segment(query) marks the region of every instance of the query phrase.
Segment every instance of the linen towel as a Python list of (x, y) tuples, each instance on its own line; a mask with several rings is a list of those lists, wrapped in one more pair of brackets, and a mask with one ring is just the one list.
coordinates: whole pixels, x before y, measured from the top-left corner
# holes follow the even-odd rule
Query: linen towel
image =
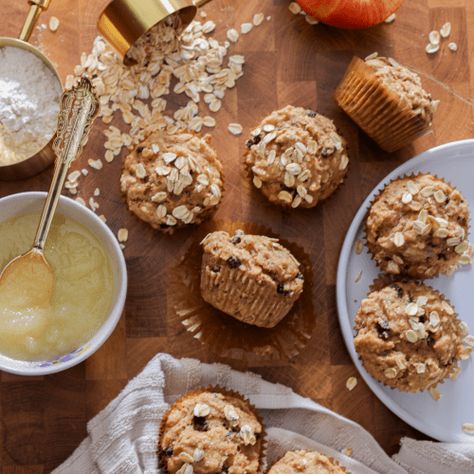
[[(52, 474), (74, 474), (78, 473), (99, 474), (153, 474), (159, 472), (156, 453), (160, 421), (170, 404), (186, 391), (203, 386), (218, 385), (237, 391), (247, 396), (263, 417), (268, 435), (268, 446), (267, 459), (269, 465), (274, 462), (288, 450), (305, 448), (314, 449), (337, 459), (354, 474), (445, 474), (449, 473), (466, 474), (474, 472), (474, 444), (453, 445), (403, 439), (401, 451), (392, 459), (386, 454), (371, 435), (358, 424), (341, 416), (306, 398), (299, 396), (288, 387), (267, 382), (256, 374), (239, 372), (221, 364), (205, 364), (193, 359), (176, 359), (166, 354), (157, 354), (139, 375), (130, 381), (121, 393), (107, 407), (88, 423), (88, 436), (67, 460), (55, 470)], [(345, 455), (347, 447), (352, 450), (351, 456)]]

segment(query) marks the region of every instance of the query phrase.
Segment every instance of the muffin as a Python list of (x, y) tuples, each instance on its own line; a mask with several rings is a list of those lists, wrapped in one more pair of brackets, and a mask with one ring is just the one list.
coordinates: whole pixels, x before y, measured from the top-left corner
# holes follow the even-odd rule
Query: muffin
[(167, 474), (208, 474), (226, 472), (230, 474), (255, 474), (260, 472), (264, 440), (263, 426), (251, 405), (238, 394), (214, 388), (189, 392), (173, 404), (162, 420), (158, 451), (162, 466)]
[(366, 235), (368, 247), (375, 261), (383, 271), (395, 275), (406, 275), (417, 279), (431, 278), (440, 274), (452, 274), (460, 264), (470, 264), (472, 247), (467, 240), (469, 215), (468, 204), (459, 191), (442, 179), (429, 174), (421, 174), (417, 176), (399, 178), (387, 185), (371, 205), (366, 221)]
[(223, 188), (222, 167), (214, 149), (210, 145), (211, 137), (182, 132), (171, 134), (161, 131), (152, 134), (125, 159), (121, 180), (121, 188), (126, 198), (128, 207), (135, 215), (155, 228), (168, 233), (191, 224), (199, 224), (215, 212), (221, 200)]
[(339, 106), (385, 151), (393, 152), (407, 145), (417, 138), (430, 130), (434, 114), (438, 107), (439, 101), (433, 100), (430, 94), (424, 90), (419, 76), (407, 68), (400, 65), (394, 59), (379, 56), (375, 53), (363, 60), (355, 57), (350, 64), (342, 81), (336, 90), (335, 99)]
[(331, 120), (310, 110), (299, 107), (288, 106), (267, 116), (251, 133), (251, 137), (246, 143), (248, 150), (245, 156), (245, 164), (254, 184), (270, 202), (289, 208), (311, 208), (330, 196), (343, 181), (346, 174), (349, 161), (344, 140), (337, 132), (335, 125)]
[(403, 282), (399, 281), (372, 292), (362, 301), (355, 319), (355, 347), (366, 370), (377, 380), (390, 387), (407, 392), (416, 392), (431, 389), (448, 377), (455, 378), (459, 372), (458, 361), (469, 358), (472, 349), (463, 343), (468, 331), (466, 324), (458, 319), (453, 308), (443, 295), (429, 287), (413, 281)]
[(203, 248), (203, 255), (201, 271), (201, 293), (204, 300), (221, 311), (245, 323), (265, 328), (271, 328), (277, 325), (288, 313), (303, 291), (304, 276), (300, 271), (300, 264), (288, 250), (278, 243), (277, 239), (256, 235), (245, 235), (242, 231), (238, 231), (232, 236), (222, 230), (207, 235), (201, 244)]
[(291, 451), (286, 453), (285, 456), (273, 465), (268, 472), (268, 474), (339, 474), (350, 473), (345, 469), (335, 460), (327, 457), (320, 453), (313, 451), (299, 450), (297, 451)]

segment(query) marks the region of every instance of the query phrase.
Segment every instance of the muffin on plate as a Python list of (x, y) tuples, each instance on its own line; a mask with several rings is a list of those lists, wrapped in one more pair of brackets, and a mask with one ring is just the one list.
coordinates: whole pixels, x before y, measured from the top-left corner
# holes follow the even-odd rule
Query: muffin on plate
[(239, 394), (216, 388), (208, 388), (187, 393), (173, 404), (162, 420), (158, 448), (160, 461), (167, 474), (210, 474), (224, 472), (231, 474), (257, 474), (261, 469), (264, 446), (264, 428), (253, 407)]
[(331, 120), (313, 111), (298, 107), (289, 106), (269, 114), (252, 133), (246, 144), (248, 149), (245, 156), (245, 164), (254, 184), (270, 202), (289, 208), (311, 208), (330, 196), (344, 180), (349, 162), (345, 142), (337, 132), (335, 125)]
[(448, 377), (456, 378), (460, 370), (459, 361), (469, 358), (472, 349), (464, 341), (468, 333), (467, 325), (458, 319), (452, 306), (443, 295), (429, 287), (413, 281), (407, 282), (398, 281), (377, 291), (373, 291), (362, 301), (355, 319), (355, 348), (365, 369), (377, 380), (390, 387), (407, 392), (416, 392), (431, 389)]
[(222, 166), (215, 151), (210, 145), (211, 135), (202, 136), (186, 132), (171, 134), (160, 131), (152, 134), (125, 159), (121, 180), (121, 188), (126, 198), (129, 210), (156, 229), (170, 233), (177, 229), (193, 224), (199, 224), (215, 212), (221, 200), (223, 189)]
[(420, 279), (431, 278), (440, 274), (450, 274), (456, 270), (459, 265), (471, 263), (472, 247), (467, 240), (468, 234), (469, 211), (468, 204), (459, 191), (442, 179), (429, 174), (421, 174), (416, 176), (403, 177), (389, 183), (375, 199), (369, 210), (366, 222), (366, 235), (368, 247), (375, 261), (382, 270), (392, 275), (405, 275)]
[(380, 56), (376, 52), (364, 60), (355, 57), (350, 64), (342, 81), (336, 90), (335, 99), (338, 104), (369, 136), (377, 142), (382, 149), (389, 152), (395, 151), (407, 145), (417, 138), (430, 130), (434, 114), (439, 106), (439, 101), (433, 99), (429, 93), (424, 89), (419, 76), (393, 59)]
[(247, 235), (239, 230), (232, 236), (222, 230), (208, 234), (202, 242), (203, 252), (201, 275), (201, 293), (204, 300), (221, 311), (245, 323), (266, 328), (273, 328), (286, 316), (303, 291), (304, 277), (300, 270), (300, 264), (292, 254), (275, 239), (258, 235)]
[(272, 466), (268, 472), (268, 474), (341, 474), (350, 473), (345, 468), (341, 466), (339, 462), (322, 454), (315, 451), (299, 450), (287, 452), (281, 459)]

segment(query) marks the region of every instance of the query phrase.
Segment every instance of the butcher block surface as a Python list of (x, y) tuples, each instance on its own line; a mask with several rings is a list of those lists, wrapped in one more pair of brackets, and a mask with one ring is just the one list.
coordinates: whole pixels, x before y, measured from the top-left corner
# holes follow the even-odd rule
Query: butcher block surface
[[(0, 465), (5, 473), (32, 473), (47, 472), (66, 459), (86, 435), (86, 423), (111, 401), (156, 352), (168, 352), (175, 356), (230, 363), (234, 368), (254, 370), (270, 381), (288, 385), (298, 392), (363, 425), (390, 454), (396, 451), (401, 436), (424, 437), (400, 420), (381, 404), (360, 378), (346, 351), (338, 324), (335, 299), (336, 270), (340, 247), (353, 216), (367, 194), (386, 174), (408, 159), (433, 146), (473, 136), (474, 48), (474, 3), (470, 0), (407, 0), (393, 22), (363, 31), (341, 31), (321, 25), (311, 26), (302, 17), (290, 14), (287, 0), (216, 0), (205, 7), (208, 17), (216, 21), (219, 27), (213, 35), (222, 40), (227, 29), (249, 21), (255, 13), (262, 12), (271, 18), (231, 47), (231, 51), (246, 56), (245, 74), (225, 97), (223, 108), (216, 115), (218, 125), (212, 132), (214, 144), (224, 165), (227, 191), (215, 219), (223, 221), (238, 221), (261, 226), (304, 249), (312, 264), (312, 297), (316, 319), (312, 339), (292, 362), (244, 362), (219, 358), (192, 336), (169, 310), (168, 277), (193, 240), (195, 229), (181, 231), (171, 238), (154, 231), (127, 211), (119, 187), (121, 159), (117, 159), (100, 171), (90, 169), (89, 175), (81, 180), (79, 195), (88, 199), (98, 187), (102, 194), (96, 199), (113, 232), (126, 226), (130, 236), (124, 251), (129, 269), (129, 290), (125, 313), (111, 338), (96, 354), (84, 363), (61, 374), (35, 378), (26, 378), (0, 373)], [(283, 211), (269, 204), (254, 191), (242, 170), (241, 163), (246, 133), (266, 114), (289, 103), (315, 109), (334, 119), (338, 128), (348, 141), (351, 159), (348, 177), (343, 186), (325, 203), (312, 210)], [(355, 126), (334, 103), (333, 93), (353, 54), (363, 57), (375, 51), (391, 56), (420, 73), (426, 87), (442, 103), (435, 118), (433, 132), (397, 153), (385, 154)], [(96, 31), (96, 21), (107, 0), (57, 0), (39, 22), (46, 23), (52, 14), (61, 21), (58, 32), (36, 30), (32, 42), (41, 46), (65, 78), (79, 61), (81, 52), (90, 50)], [(18, 33), (27, 8), (27, 1), (0, 0), (2, 15), (0, 34), (13, 36)], [(446, 42), (438, 54), (430, 56), (425, 53), (428, 32), (447, 21), (454, 25), (450, 41), (456, 41), (459, 49), (455, 53), (448, 50)], [(28, 180), (0, 184), (0, 196), (25, 191), (47, 190), (52, 175), (50, 170)], [(83, 155), (73, 168), (87, 167), (87, 159), (103, 157), (104, 125), (98, 121)], [(226, 130), (231, 121), (244, 125), (244, 135), (236, 138)], [(356, 376), (360, 381), (352, 392), (345, 385), (349, 376)]]

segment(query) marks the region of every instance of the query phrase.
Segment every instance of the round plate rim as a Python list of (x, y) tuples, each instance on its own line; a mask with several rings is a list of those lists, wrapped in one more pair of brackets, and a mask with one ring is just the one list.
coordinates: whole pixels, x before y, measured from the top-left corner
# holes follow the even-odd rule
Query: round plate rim
[(418, 166), (439, 153), (448, 151), (454, 155), (457, 148), (471, 147), (474, 155), (474, 139), (467, 139), (452, 142), (429, 149), (404, 163), (391, 172), (376, 185), (368, 195), (356, 213), (344, 239), (338, 262), (336, 284), (336, 294), (338, 318), (346, 347), (357, 370), (370, 389), (383, 404), (406, 423), (426, 435), (443, 442), (459, 442), (459, 439), (448, 436), (426, 426), (422, 422), (415, 419), (390, 397), (383, 390), (377, 381), (371, 377), (363, 367), (354, 348), (352, 327), (350, 321), (351, 319), (346, 304), (346, 272), (354, 241), (366, 214), (370, 202), (379, 189), (391, 180), (410, 171), (414, 166)]

